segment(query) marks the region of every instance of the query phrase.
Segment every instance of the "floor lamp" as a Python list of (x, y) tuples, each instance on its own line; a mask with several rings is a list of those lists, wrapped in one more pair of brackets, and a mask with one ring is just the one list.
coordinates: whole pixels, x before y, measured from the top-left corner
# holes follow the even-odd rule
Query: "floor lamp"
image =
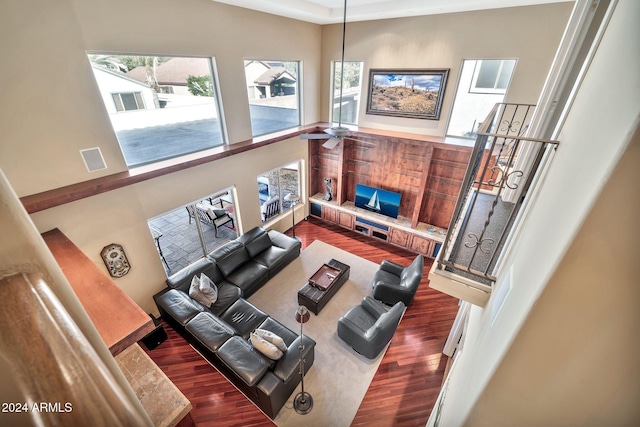
[(303, 339), (303, 324), (307, 322), (310, 318), (309, 310), (304, 306), (299, 306), (296, 312), (295, 317), (296, 321), (300, 323), (300, 334), (299, 355), (299, 359), (301, 379), (301, 392), (296, 395), (293, 402), (294, 408), (296, 412), (302, 415), (308, 414), (313, 409), (313, 400), (311, 395), (304, 391), (304, 365), (303, 352), (304, 348)]
[(297, 195), (293, 193), (288, 193), (284, 198), (284, 200), (291, 203), (292, 219), (292, 235), (295, 239), (296, 238), (295, 233), (295, 207), (300, 201), (300, 197)]

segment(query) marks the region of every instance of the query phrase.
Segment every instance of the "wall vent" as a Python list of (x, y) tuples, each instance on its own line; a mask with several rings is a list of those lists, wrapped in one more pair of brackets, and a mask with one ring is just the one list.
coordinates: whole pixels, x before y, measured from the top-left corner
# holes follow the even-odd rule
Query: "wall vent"
[(80, 150), (81, 155), (88, 171), (91, 172), (102, 170), (107, 168), (106, 163), (102, 155), (101, 151), (99, 147), (95, 147), (88, 149)]

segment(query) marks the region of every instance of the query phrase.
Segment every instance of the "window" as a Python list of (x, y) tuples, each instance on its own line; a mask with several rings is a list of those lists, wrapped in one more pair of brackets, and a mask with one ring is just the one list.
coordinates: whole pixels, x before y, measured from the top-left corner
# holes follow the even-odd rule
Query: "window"
[(451, 115), (447, 131), (447, 136), (470, 138), (475, 138), (478, 129), (495, 104), (503, 102), (516, 64), (516, 60), (464, 60)]
[(141, 92), (134, 92), (132, 93), (115, 93), (112, 95), (115, 106), (117, 111), (125, 111), (143, 109), (145, 108)]
[(494, 93), (505, 94), (516, 62), (515, 60), (479, 60), (475, 66), (471, 87), (471, 92), (476, 93)]
[(135, 167), (219, 146), (225, 144), (214, 76), (214, 64), (212, 58), (138, 56), (89, 53), (88, 57), (113, 128), (128, 166)]
[(244, 63), (252, 129), (252, 135), (255, 137), (295, 127), (300, 125), (299, 92), (299, 62), (293, 61), (269, 61), (247, 60)]
[(290, 209), (292, 204), (286, 196), (290, 194), (300, 196), (300, 162), (296, 161), (287, 165), (269, 171), (262, 174), (257, 177), (258, 189), (258, 198), (260, 209), (261, 218), (263, 223), (267, 222)]
[(233, 189), (229, 188), (212, 194), (189, 204), (165, 213), (148, 221), (150, 231), (167, 275), (172, 274), (187, 266), (213, 250), (217, 247), (237, 237), (237, 230), (234, 194)]
[(363, 62), (344, 62), (344, 74), (342, 96), (342, 120), (339, 120), (340, 100), (341, 62), (336, 60), (333, 64), (333, 91), (332, 116), (332, 121), (338, 123), (357, 125), (360, 98), (362, 77)]

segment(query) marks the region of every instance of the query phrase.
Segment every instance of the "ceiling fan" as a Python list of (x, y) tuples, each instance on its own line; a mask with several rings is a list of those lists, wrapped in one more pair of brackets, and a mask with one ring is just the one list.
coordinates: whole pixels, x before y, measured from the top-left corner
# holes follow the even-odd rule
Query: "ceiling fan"
[(341, 66), (339, 104), (339, 115), (338, 126), (324, 129), (325, 134), (304, 134), (300, 135), (300, 139), (328, 139), (322, 146), (328, 149), (332, 149), (336, 147), (344, 137), (348, 135), (350, 131), (350, 129), (343, 127), (341, 122), (342, 116), (343, 80), (344, 82), (344, 65), (345, 43), (346, 22), (347, 0), (344, 0), (344, 7), (343, 24), (342, 35)]

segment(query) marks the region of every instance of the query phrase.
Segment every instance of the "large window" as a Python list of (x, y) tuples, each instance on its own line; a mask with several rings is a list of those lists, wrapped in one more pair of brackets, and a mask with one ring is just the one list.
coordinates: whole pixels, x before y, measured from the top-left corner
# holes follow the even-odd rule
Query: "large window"
[(225, 144), (216, 93), (214, 66), (211, 58), (138, 56), (92, 53), (88, 55), (104, 103), (128, 166), (134, 167), (216, 147)]
[(249, 102), (252, 133), (254, 137), (292, 128), (300, 125), (299, 62), (293, 61), (270, 61), (246, 60), (244, 64), (247, 89)]
[(291, 197), (296, 196), (301, 196), (300, 187), (300, 162), (297, 161), (269, 171), (262, 174), (257, 177), (258, 189), (258, 199), (262, 222), (267, 222), (290, 209), (292, 205)]
[(342, 119), (339, 121), (340, 102), (341, 62), (336, 60), (333, 64), (333, 88), (332, 121), (338, 123), (357, 125), (359, 107), (360, 103), (363, 62), (344, 61), (344, 75), (342, 93)]
[(189, 265), (221, 245), (237, 237), (237, 230), (234, 194), (233, 189), (229, 188), (209, 195), (203, 198), (165, 213), (148, 221), (149, 228), (167, 275), (170, 275)]
[(516, 60), (464, 60), (447, 132), (448, 136), (475, 138), (478, 129), (495, 104), (503, 102), (516, 64)]

